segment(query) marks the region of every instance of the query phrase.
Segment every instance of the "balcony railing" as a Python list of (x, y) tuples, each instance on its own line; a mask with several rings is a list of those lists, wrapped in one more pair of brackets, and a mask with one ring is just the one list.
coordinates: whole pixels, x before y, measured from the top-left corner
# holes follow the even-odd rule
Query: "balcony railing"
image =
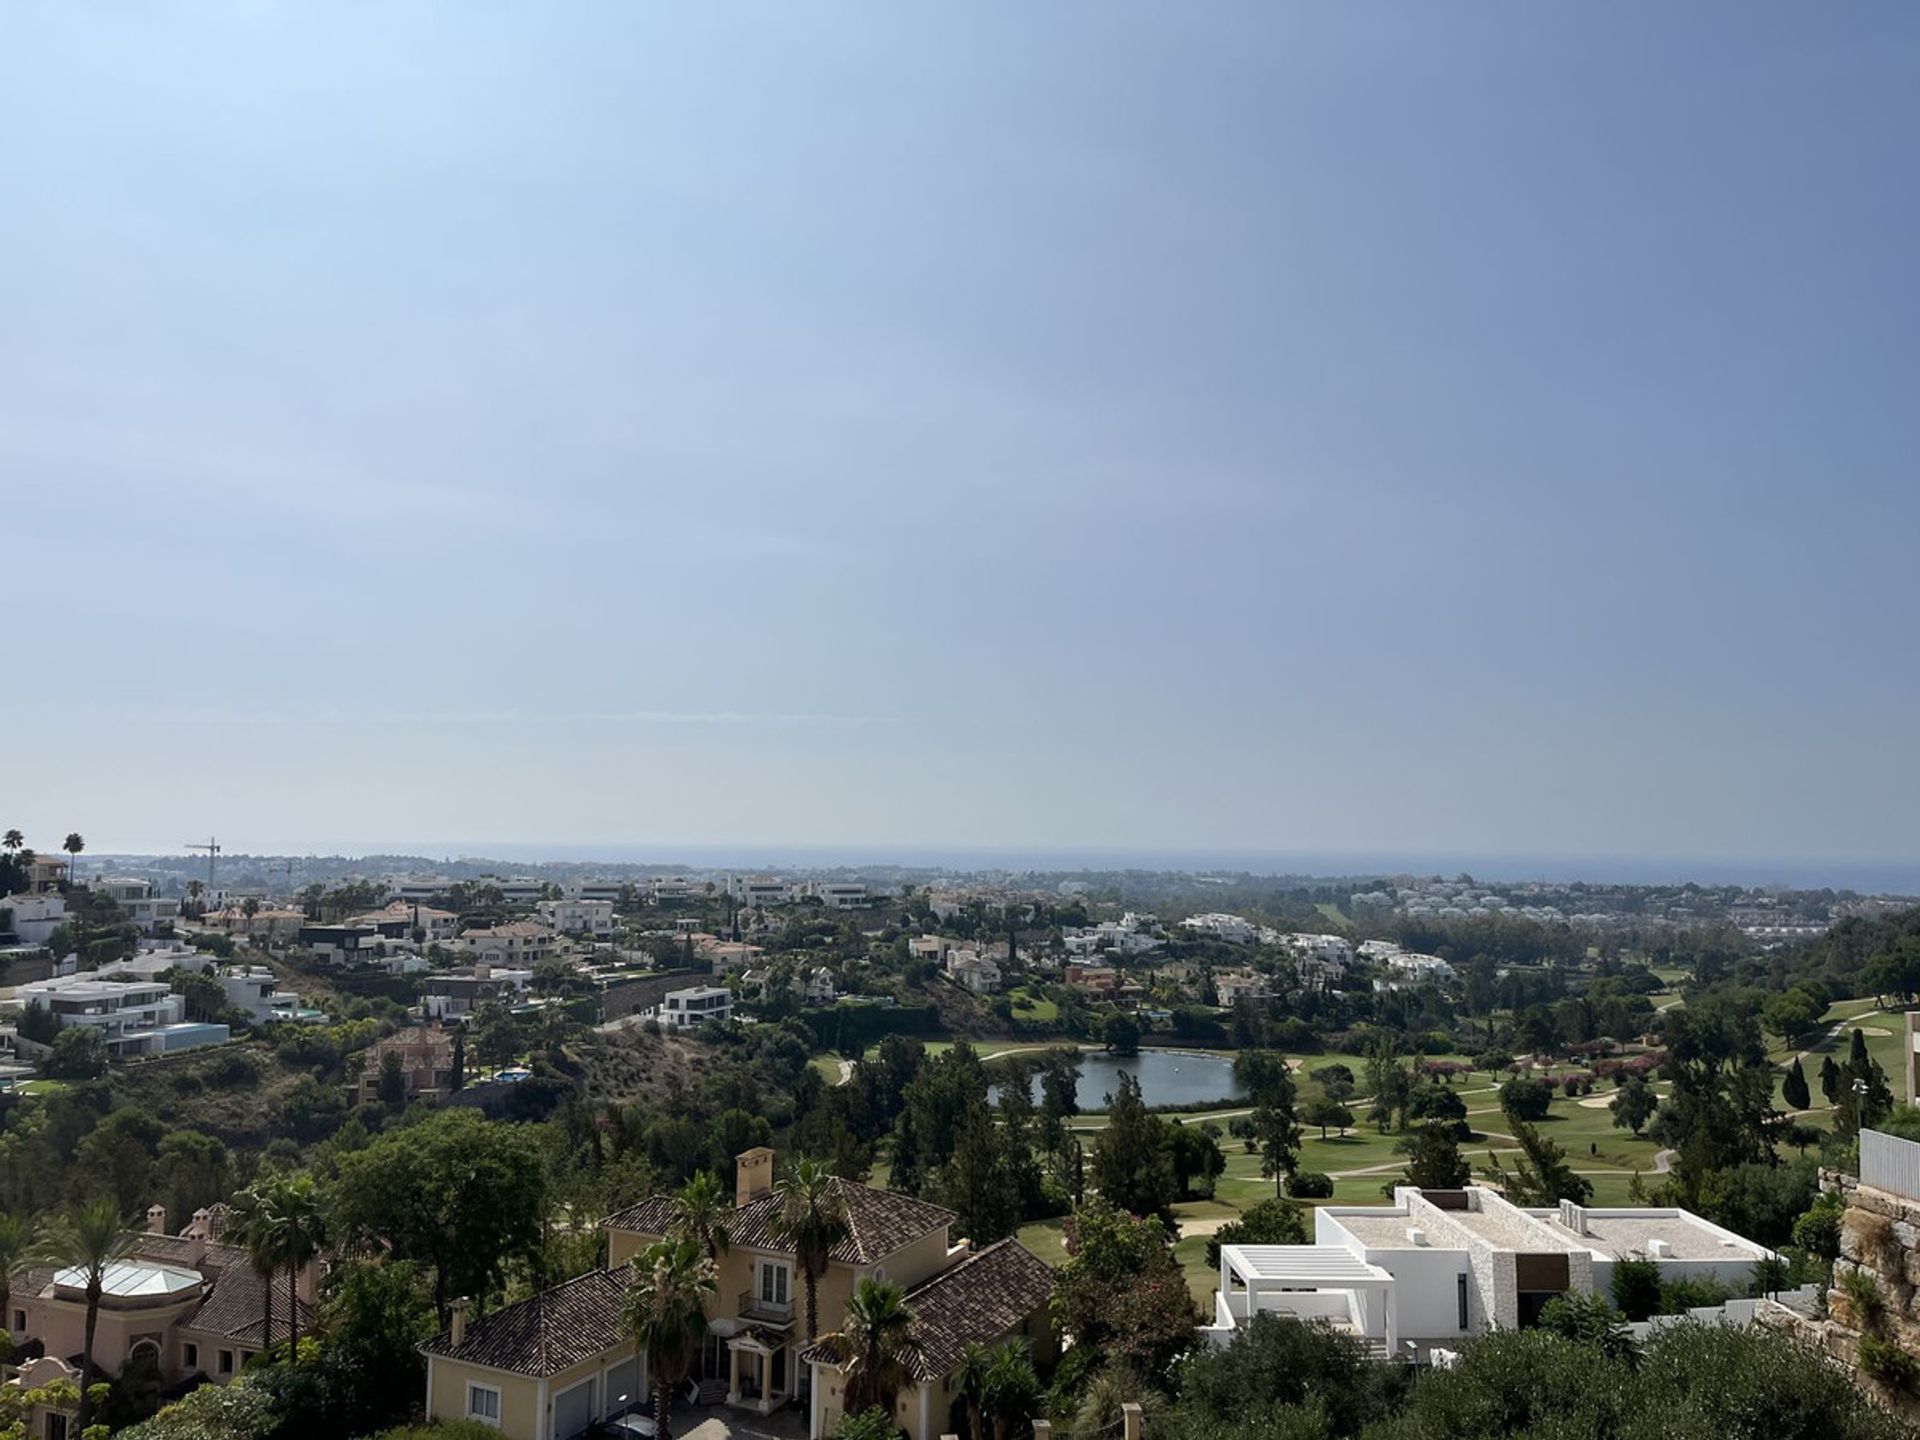
[(791, 1300), (782, 1301), (767, 1299), (750, 1290), (740, 1294), (738, 1312), (742, 1318), (788, 1324), (793, 1319), (793, 1304)]

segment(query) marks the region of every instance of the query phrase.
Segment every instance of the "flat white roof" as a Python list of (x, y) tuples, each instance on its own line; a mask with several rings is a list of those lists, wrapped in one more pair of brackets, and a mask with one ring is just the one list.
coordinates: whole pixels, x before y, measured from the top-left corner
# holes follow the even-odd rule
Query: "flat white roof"
[(1370, 1281), (1391, 1283), (1393, 1277), (1388, 1271), (1367, 1262), (1338, 1246), (1300, 1245), (1226, 1245), (1221, 1248), (1222, 1260), (1235, 1272), (1250, 1281), (1272, 1281), (1326, 1283)]

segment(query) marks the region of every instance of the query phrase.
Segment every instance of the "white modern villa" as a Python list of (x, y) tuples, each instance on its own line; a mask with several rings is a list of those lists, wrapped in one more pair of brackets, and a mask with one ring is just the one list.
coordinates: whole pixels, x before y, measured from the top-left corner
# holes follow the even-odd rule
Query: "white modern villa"
[(1486, 1331), (1529, 1325), (1553, 1296), (1571, 1292), (1608, 1294), (1615, 1265), (1625, 1259), (1649, 1259), (1671, 1278), (1711, 1276), (1736, 1296), (1745, 1294), (1756, 1264), (1775, 1253), (1680, 1208), (1589, 1208), (1565, 1201), (1556, 1209), (1522, 1209), (1491, 1189), (1477, 1186), (1454, 1190), (1396, 1189), (1391, 1206), (1316, 1208), (1314, 1245), (1224, 1245), (1212, 1323), (1201, 1332), (1217, 1345), (1229, 1342), (1237, 1327), (1261, 1312), (1324, 1321), (1360, 1337), (1378, 1356), (1420, 1360)]

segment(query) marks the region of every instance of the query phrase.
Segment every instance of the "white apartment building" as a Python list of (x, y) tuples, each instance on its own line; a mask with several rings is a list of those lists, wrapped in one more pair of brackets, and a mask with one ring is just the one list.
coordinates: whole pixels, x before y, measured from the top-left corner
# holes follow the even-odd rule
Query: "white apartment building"
[(1078, 955), (1101, 953), (1130, 957), (1148, 953), (1161, 947), (1165, 942), (1142, 929), (1129, 927), (1124, 920), (1119, 922), (1107, 921), (1092, 927), (1074, 929), (1064, 933), (1063, 940), (1067, 953)]
[(284, 1021), (324, 1019), (323, 1012), (303, 1006), (297, 993), (279, 990), (277, 977), (269, 968), (254, 966), (236, 966), (221, 969), (216, 976), (225, 991), (227, 1006), (246, 1012), (255, 1024)]
[(1287, 945), (1297, 957), (1309, 958), (1329, 964), (1344, 966), (1352, 962), (1355, 953), (1352, 943), (1343, 936), (1322, 934), (1296, 934), (1287, 937)]
[(142, 877), (100, 876), (88, 881), (88, 887), (95, 895), (106, 897), (123, 906), (130, 901), (149, 897), (152, 893), (152, 883)]
[(454, 882), (444, 876), (408, 876), (389, 880), (388, 889), (391, 900), (409, 903), (425, 903), (445, 896), (450, 890)]
[(1376, 982), (1376, 989), (1392, 989), (1405, 985), (1432, 982), (1439, 983), (1454, 980), (1456, 973), (1454, 967), (1441, 957), (1409, 952), (1396, 952), (1386, 957), (1385, 963), (1390, 973), (1388, 978)]
[(226, 1042), (231, 1037), (227, 1025), (185, 1021), (185, 997), (173, 993), (165, 981), (106, 981), (89, 972), (16, 986), (13, 996), (25, 1007), (46, 1007), (66, 1025), (85, 1025), (101, 1031), (112, 1058), (161, 1053)]
[(860, 882), (816, 881), (810, 887), (811, 894), (822, 901), (826, 908), (838, 910), (858, 909), (867, 906), (874, 897), (869, 886)]
[(569, 900), (606, 902), (610, 904), (617, 902), (629, 882), (614, 880), (594, 880), (571, 880), (562, 887), (564, 897)]
[(650, 1014), (663, 1025), (675, 1028), (692, 1028), (711, 1021), (725, 1021), (731, 1019), (733, 999), (731, 991), (722, 987), (698, 986), (667, 992), (660, 1003)]
[(1182, 927), (1196, 934), (1235, 944), (1253, 944), (1260, 936), (1260, 928), (1241, 916), (1219, 913), (1210, 913), (1190, 917), (1181, 922)]
[(10, 911), (12, 932), (21, 944), (33, 946), (45, 945), (54, 931), (66, 921), (66, 911), (63, 898), (57, 893), (24, 892), (0, 898), (0, 910)]
[(766, 876), (742, 877), (729, 875), (726, 885), (727, 893), (746, 906), (757, 908), (788, 903), (794, 897), (791, 883), (776, 877)]
[(1222, 1345), (1256, 1313), (1273, 1313), (1326, 1322), (1355, 1335), (1380, 1356), (1421, 1361), (1491, 1329), (1514, 1329), (1533, 1322), (1548, 1300), (1565, 1293), (1609, 1293), (1615, 1265), (1630, 1257), (1653, 1260), (1667, 1277), (1712, 1277), (1736, 1295), (1746, 1292), (1756, 1264), (1774, 1253), (1680, 1208), (1595, 1208), (1563, 1201), (1556, 1209), (1522, 1209), (1489, 1188), (1473, 1186), (1458, 1190), (1395, 1189), (1392, 1205), (1373, 1207), (1323, 1206), (1316, 1209), (1314, 1245), (1223, 1245), (1212, 1323), (1201, 1334)]
[(691, 899), (704, 892), (694, 882), (678, 877), (654, 877), (648, 884), (648, 892), (652, 902), (679, 901)]
[(561, 933), (605, 938), (612, 935), (615, 929), (613, 901), (602, 899), (541, 900), (534, 908), (540, 921)]

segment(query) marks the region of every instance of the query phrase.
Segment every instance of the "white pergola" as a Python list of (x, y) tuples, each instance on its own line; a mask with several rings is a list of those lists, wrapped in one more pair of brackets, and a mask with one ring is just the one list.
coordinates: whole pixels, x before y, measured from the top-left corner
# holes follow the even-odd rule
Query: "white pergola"
[[(1247, 1318), (1264, 1310), (1298, 1315), (1304, 1318), (1336, 1318), (1333, 1305), (1308, 1301), (1306, 1295), (1317, 1294), (1342, 1298), (1352, 1319), (1367, 1312), (1366, 1298), (1379, 1296), (1387, 1354), (1395, 1354), (1398, 1344), (1394, 1275), (1340, 1247), (1328, 1245), (1226, 1245), (1221, 1247), (1220, 1295), (1230, 1303), (1238, 1293), (1247, 1295)], [(1368, 1329), (1363, 1322), (1358, 1327), (1364, 1336)]]

